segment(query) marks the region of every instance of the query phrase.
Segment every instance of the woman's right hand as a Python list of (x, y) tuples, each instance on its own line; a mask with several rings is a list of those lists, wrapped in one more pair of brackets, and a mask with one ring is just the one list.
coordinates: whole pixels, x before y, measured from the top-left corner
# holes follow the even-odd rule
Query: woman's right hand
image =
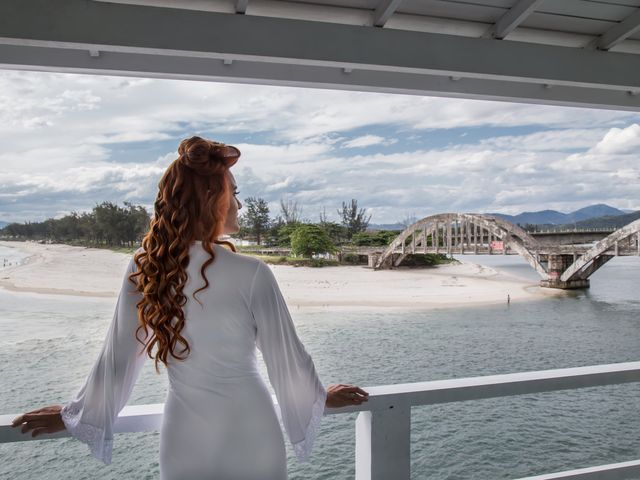
[(368, 401), (368, 397), (369, 393), (354, 385), (336, 384), (338, 385), (329, 385), (327, 389), (326, 407), (331, 408), (336, 408), (353, 405), (359, 405), (364, 402)]

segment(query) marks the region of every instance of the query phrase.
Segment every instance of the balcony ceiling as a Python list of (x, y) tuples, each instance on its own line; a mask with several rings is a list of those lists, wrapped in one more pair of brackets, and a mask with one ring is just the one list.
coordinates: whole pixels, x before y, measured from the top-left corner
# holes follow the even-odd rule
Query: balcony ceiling
[(0, 4), (0, 68), (234, 82), (427, 95), (640, 111), (640, 0), (150, 0), (3, 0)]

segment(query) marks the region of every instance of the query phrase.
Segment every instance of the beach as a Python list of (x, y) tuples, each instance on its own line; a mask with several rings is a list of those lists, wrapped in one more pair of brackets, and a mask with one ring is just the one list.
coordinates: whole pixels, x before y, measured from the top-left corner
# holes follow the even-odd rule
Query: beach
[[(343, 266), (318, 268), (281, 265), (270, 265), (290, 308), (310, 310), (343, 309), (368, 310), (372, 308), (415, 309), (446, 308), (473, 305), (506, 303), (508, 295), (511, 302), (530, 301), (560, 294), (560, 291), (541, 288), (533, 281), (508, 274), (495, 268), (464, 262), (425, 268), (374, 271), (364, 266)], [(104, 297), (117, 297), (130, 256), (109, 250), (54, 244), (41, 244), (33, 242), (8, 242), (0, 242), (1, 246), (19, 250), (27, 257), (22, 263), (0, 269), (0, 288), (13, 291), (47, 294)]]

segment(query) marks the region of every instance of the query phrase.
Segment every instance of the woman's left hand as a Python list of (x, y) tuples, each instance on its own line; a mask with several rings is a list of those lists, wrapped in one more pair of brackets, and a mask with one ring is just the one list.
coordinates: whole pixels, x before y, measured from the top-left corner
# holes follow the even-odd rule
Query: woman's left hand
[(33, 429), (32, 438), (43, 433), (53, 433), (67, 429), (62, 420), (61, 413), (62, 405), (52, 405), (25, 413), (15, 418), (12, 422), (12, 428), (22, 425), (21, 432), (25, 433)]

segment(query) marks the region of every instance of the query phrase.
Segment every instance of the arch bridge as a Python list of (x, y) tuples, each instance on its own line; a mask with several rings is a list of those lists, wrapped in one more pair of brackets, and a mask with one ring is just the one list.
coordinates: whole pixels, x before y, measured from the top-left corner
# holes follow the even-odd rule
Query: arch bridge
[(589, 277), (597, 270), (615, 256), (640, 255), (640, 219), (610, 233), (606, 231), (589, 233), (591, 242), (599, 238), (595, 243), (576, 243), (575, 232), (537, 239), (535, 233), (528, 233), (518, 226), (501, 218), (478, 214), (445, 213), (426, 217), (407, 227), (379, 256), (374, 254), (371, 262), (376, 270), (398, 267), (408, 255), (426, 253), (491, 255), (496, 254), (517, 254), (523, 257), (541, 277), (541, 285), (545, 287), (567, 289), (589, 287)]

